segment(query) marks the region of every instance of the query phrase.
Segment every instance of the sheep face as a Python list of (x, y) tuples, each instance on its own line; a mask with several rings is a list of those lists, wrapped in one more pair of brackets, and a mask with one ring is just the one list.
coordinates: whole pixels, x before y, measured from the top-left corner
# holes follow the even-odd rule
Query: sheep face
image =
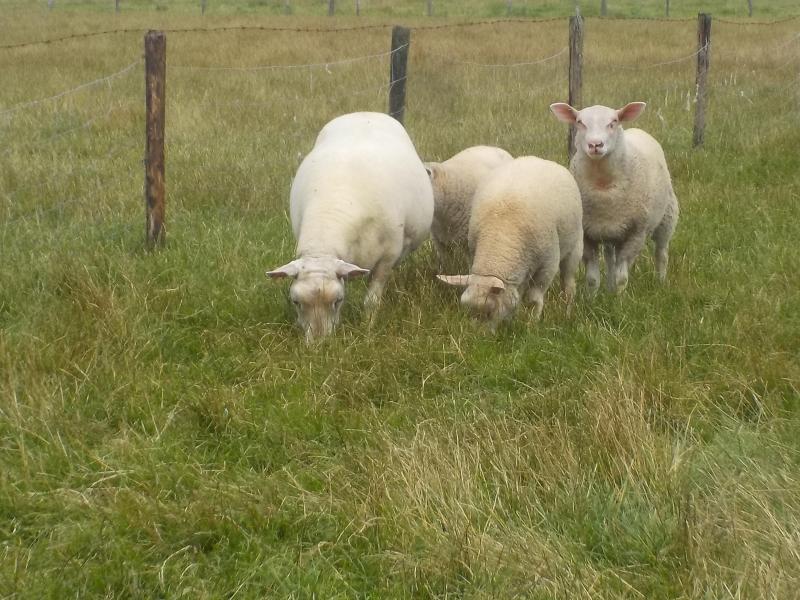
[(599, 105), (588, 107), (579, 111), (567, 104), (561, 103), (551, 104), (551, 110), (560, 121), (576, 125), (576, 137), (575, 142), (577, 150), (583, 152), (590, 160), (600, 160), (612, 153), (619, 144), (623, 134), (621, 123), (632, 121), (642, 113), (646, 105), (642, 102), (632, 102), (618, 110)]
[(466, 288), (462, 294), (460, 300), (461, 304), (476, 318), (489, 323), (490, 328), (494, 329), (501, 322), (510, 319), (516, 310), (519, 300), (519, 294), (516, 287), (508, 285), (497, 277), (471, 274), (473, 275), (452, 276), (440, 275), (436, 276), (442, 281), (449, 284)]
[(289, 292), (290, 299), (296, 310), (298, 326), (304, 331), (306, 342), (311, 343), (331, 334), (338, 321), (345, 294), (344, 280), (366, 274), (370, 271), (334, 258), (322, 258), (306, 259), (302, 258), (267, 273), (269, 278), (281, 278), (288, 277), (293, 279)]

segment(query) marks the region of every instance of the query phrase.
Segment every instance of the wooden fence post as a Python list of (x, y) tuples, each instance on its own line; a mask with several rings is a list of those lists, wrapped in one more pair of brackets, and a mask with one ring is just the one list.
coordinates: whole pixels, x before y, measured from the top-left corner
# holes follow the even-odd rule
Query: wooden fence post
[(390, 66), (389, 110), (389, 114), (403, 124), (404, 119), (407, 66), (410, 43), (410, 29), (402, 26), (394, 26), (392, 32)]
[(427, 16), (430, 17), (433, 15), (433, 0), (427, 0), (426, 4), (427, 6)]
[(705, 115), (707, 92), (707, 84), (710, 54), (711, 14), (701, 13), (698, 16), (698, 42), (696, 88), (696, 105), (693, 138), (693, 147), (702, 146), (704, 139)]
[(749, 17), (752, 17), (753, 15), (753, 0), (748, 0), (748, 11)]
[(118, 13), (120, 12), (120, 0), (115, 0), (115, 12)]
[(665, 0), (665, 16), (668, 17), (670, 16), (670, 0)]
[(604, 17), (607, 16), (607, 0), (601, 0), (600, 13), (600, 15)]
[(284, 12), (288, 15), (292, 13), (291, 0), (285, 0), (284, 8)]
[(506, 16), (509, 17), (512, 15), (513, 4), (513, 0), (507, 0), (507, 5)]
[[(570, 16), (569, 23), (569, 45), (570, 49), (569, 56), (569, 96), (568, 100), (569, 104), (579, 110), (582, 108), (582, 65), (583, 43), (583, 19), (580, 15)], [(571, 125), (568, 134), (568, 158), (571, 159), (575, 152), (575, 138), (576, 130), (574, 125)]]
[(206, 11), (207, 4), (207, 0), (201, 0), (201, 15), (204, 15)]
[(335, 0), (328, 0), (328, 16), (334, 16), (335, 10)]
[(55, 0), (48, 0), (48, 9), (52, 9), (54, 4)]
[(355, 10), (356, 16), (360, 16), (360, 0), (355, 0)]
[(149, 248), (164, 243), (165, 237), (164, 219), (165, 215), (165, 162), (164, 157), (166, 42), (166, 37), (163, 32), (150, 30), (145, 36), (146, 117), (145, 183), (146, 217), (146, 241)]

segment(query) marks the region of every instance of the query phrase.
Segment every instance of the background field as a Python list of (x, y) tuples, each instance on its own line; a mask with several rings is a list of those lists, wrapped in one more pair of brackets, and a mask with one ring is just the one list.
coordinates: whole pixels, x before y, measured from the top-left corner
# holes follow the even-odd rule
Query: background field
[[(206, 15), (211, 16), (245, 14), (311, 16), (325, 16), (328, 11), (328, 0), (206, 0)], [(598, 16), (602, 0), (511, 0), (511, 15), (516, 16), (539, 17), (574, 15), (576, 5), (584, 16)], [(434, 17), (495, 17), (508, 15), (508, 0), (432, 0), (432, 13)], [(670, 0), (670, 17), (694, 16), (700, 11), (711, 12), (719, 16), (747, 17), (749, 12), (748, 0)], [(360, 0), (359, 7), (361, 17), (421, 17), (427, 15), (428, 0)], [(172, 14), (200, 13), (202, 0), (119, 0), (120, 13), (157, 11)], [(607, 0), (607, 17), (663, 17), (665, 13), (665, 0)], [(85, 12), (113, 13), (116, 7), (115, 0), (52, 0), (52, 11), (56, 13), (67, 12)], [(752, 0), (753, 17), (764, 18), (784, 17), (799, 12), (795, 0)], [(48, 0), (0, 0), (0, 7), (9, 10), (19, 9), (27, 12), (34, 8), (44, 12), (48, 10)], [(335, 12), (337, 16), (356, 16), (356, 0), (335, 0)]]
[[(154, 254), (143, 252), (143, 35), (130, 33), (0, 51), (0, 398), (0, 598), (289, 598), (794, 598), (800, 588), (800, 297), (798, 293), (800, 56), (799, 21), (767, 26), (714, 22), (706, 148), (691, 150), (696, 23), (586, 20), (584, 103), (649, 102), (640, 124), (664, 144), (682, 209), (667, 288), (656, 284), (649, 254), (639, 263), (623, 296), (579, 297), (571, 317), (552, 293), (539, 324), (524, 310), (494, 337), (486, 335), (459, 311), (455, 291), (438, 286), (427, 246), (396, 271), (378, 321), (370, 331), (360, 318), (364, 283), (351, 284), (341, 329), (321, 348), (306, 349), (293, 325), (285, 286), (265, 281), (263, 271), (289, 260), (294, 249), (285, 209), (292, 175), (323, 123), (344, 111), (386, 109), (387, 56), (391, 19), (385, 29), (334, 33), (250, 32), (168, 34), (167, 128), (168, 248)], [(566, 131), (549, 114), (548, 103), (566, 98), (567, 20), (413, 31), (406, 125), (424, 159), (443, 159), (469, 145), (486, 142), (564, 162)], [(14, 17), (0, 20), (2, 44), (102, 29), (246, 25), (331, 27), (330, 18), (192, 15), (177, 4), (164, 11), (43, 10), (41, 2), (30, 8), (0, 5)], [(60, 97), (29, 104), (132, 66), (123, 74)], [(275, 65), (317, 65), (283, 69), (219, 70)], [(336, 18), (335, 26), (363, 25), (364, 19)]]

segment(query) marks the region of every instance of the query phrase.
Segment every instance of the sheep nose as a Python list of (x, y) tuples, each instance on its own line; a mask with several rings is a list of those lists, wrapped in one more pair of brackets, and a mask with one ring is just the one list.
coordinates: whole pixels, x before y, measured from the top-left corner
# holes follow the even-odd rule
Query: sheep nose
[(588, 141), (588, 146), (590, 150), (598, 149), (602, 149), (604, 145), (604, 141)]

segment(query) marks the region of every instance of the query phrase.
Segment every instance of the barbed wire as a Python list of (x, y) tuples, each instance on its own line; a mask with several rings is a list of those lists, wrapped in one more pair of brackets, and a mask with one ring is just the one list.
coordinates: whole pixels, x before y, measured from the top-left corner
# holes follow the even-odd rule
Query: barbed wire
[[(393, 24), (373, 24), (348, 27), (330, 28), (322, 28), (284, 27), (249, 25), (188, 28), (171, 28), (159, 29), (165, 33), (181, 34), (186, 33), (220, 33), (234, 31), (250, 31), (304, 33), (340, 33), (360, 31), (383, 30), (391, 28)], [(554, 17), (545, 19), (525, 19), (513, 18), (455, 22), (436, 25), (422, 25), (408, 27), (415, 31), (425, 31), (505, 24), (518, 25), (530, 25), (543, 24), (560, 21), (564, 21), (568, 17)], [(91, 32), (87, 32), (47, 39), (0, 45), (0, 50), (10, 50), (40, 45), (45, 45), (100, 36), (134, 33), (141, 34), (147, 32), (147, 28), (118, 28)]]
[(714, 20), (720, 23), (736, 25), (745, 25), (766, 26), (777, 25), (800, 19), (800, 15), (793, 15), (787, 17), (770, 21), (738, 21), (721, 18), (715, 18)]
[(4, 110), (0, 111), (0, 117), (15, 113), (21, 110), (70, 95), (79, 91), (96, 85), (102, 83), (109, 82), (129, 72), (135, 67), (141, 63), (142, 59), (138, 59), (133, 62), (119, 71), (109, 75), (79, 85), (73, 88), (48, 97), (38, 99), (21, 103)]
[(282, 64), (260, 65), (249, 67), (215, 66), (169, 65), (169, 67), (173, 69), (197, 70), (202, 71), (226, 71), (251, 72), (273, 70), (285, 70), (311, 68), (323, 68), (327, 69), (328, 67), (359, 62), (377, 58), (384, 58), (392, 55), (408, 47), (409, 44), (403, 44), (397, 48), (386, 52), (318, 63), (292, 64)]

